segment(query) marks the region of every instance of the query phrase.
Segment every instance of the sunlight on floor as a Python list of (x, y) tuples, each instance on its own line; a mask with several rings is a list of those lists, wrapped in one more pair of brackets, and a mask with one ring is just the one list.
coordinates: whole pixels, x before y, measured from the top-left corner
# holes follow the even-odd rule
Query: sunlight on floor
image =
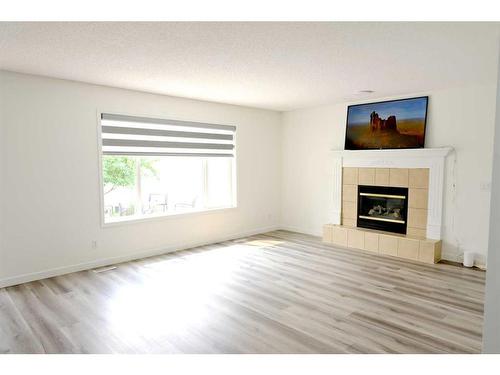
[(155, 262), (146, 266), (139, 276), (143, 282), (136, 284), (124, 284), (113, 296), (108, 305), (109, 315), (107, 319), (112, 329), (121, 335), (126, 335), (128, 340), (138, 340), (143, 337), (156, 338), (166, 335), (185, 335), (191, 327), (199, 327), (210, 323), (211, 313), (211, 304), (215, 295), (220, 295), (228, 288), (239, 269), (246, 264), (244, 260), (258, 247), (269, 247), (283, 242), (266, 240), (267, 241), (255, 240), (232, 245), (223, 248), (209, 249), (203, 252), (191, 253)]
[(275, 240), (254, 240), (246, 242), (247, 245), (261, 247), (271, 247), (285, 243), (283, 242), (285, 241)]

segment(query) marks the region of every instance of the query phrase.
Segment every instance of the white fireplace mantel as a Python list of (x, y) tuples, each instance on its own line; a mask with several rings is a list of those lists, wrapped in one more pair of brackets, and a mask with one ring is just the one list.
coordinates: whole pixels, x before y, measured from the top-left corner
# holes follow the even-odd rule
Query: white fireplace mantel
[(382, 150), (333, 150), (333, 175), (334, 179), (333, 204), (333, 224), (341, 224), (342, 196), (342, 167), (348, 167), (371, 168), (429, 168), (429, 189), (428, 212), (426, 236), (432, 239), (441, 239), (443, 202), (444, 172), (446, 156), (454, 149), (450, 147), (445, 147), (441, 148), (400, 149)]

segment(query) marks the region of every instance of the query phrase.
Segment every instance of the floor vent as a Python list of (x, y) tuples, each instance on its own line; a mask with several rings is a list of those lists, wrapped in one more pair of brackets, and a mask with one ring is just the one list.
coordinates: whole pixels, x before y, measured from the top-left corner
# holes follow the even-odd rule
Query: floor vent
[(108, 267), (104, 267), (93, 269), (92, 272), (96, 273), (100, 273), (109, 271), (113, 270), (117, 268), (116, 266), (106, 266)]

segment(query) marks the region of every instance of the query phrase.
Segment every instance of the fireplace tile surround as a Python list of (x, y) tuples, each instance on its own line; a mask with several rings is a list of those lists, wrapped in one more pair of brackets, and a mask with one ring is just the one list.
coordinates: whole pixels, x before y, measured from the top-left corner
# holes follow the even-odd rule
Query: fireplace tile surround
[[(441, 148), (406, 149), (390, 150), (339, 150), (331, 151), (332, 165), (333, 189), (332, 193), (333, 205), (329, 223), (341, 225), (342, 221), (342, 205), (343, 201), (342, 192), (343, 185), (355, 185), (359, 183), (359, 174), (355, 171), (363, 167), (361, 180), (367, 179), (371, 180), (372, 172), (364, 169), (375, 169), (374, 185), (383, 185), (388, 182), (395, 185), (407, 183), (413, 188), (423, 188), (428, 187), (427, 219), (425, 228), (421, 228), (423, 223), (419, 222), (415, 228), (419, 234), (423, 235), (425, 229), (425, 237), (432, 239), (441, 239), (445, 158), (452, 150), (451, 146)], [(346, 219), (357, 218), (347, 213)], [(345, 210), (349, 210), (348, 204)]]
[[(331, 222), (324, 227), (324, 240), (337, 245), (369, 251), (430, 263), (439, 261), (441, 254), (441, 236), (445, 158), (452, 149), (448, 147), (433, 149), (339, 151), (333, 151), (333, 186), (334, 210)], [(407, 234), (403, 235), (356, 227), (357, 219), (358, 185), (401, 187), (408, 188)]]
[[(429, 168), (382, 168), (379, 173), (379, 168), (366, 168), (346, 167), (342, 169), (343, 176), (342, 197), (341, 224), (350, 227), (355, 227), (357, 218), (357, 203), (358, 197), (357, 193), (359, 185), (366, 185), (396, 187), (402, 187), (409, 188), (408, 203), (407, 234), (425, 238), (426, 234), (428, 207), (428, 192)], [(379, 178), (377, 182), (375, 177), (377, 174), (385, 177)]]

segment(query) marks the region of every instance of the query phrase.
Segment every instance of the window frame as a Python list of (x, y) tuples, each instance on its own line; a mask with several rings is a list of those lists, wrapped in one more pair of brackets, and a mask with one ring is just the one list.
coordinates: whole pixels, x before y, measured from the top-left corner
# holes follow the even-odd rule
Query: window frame
[[(184, 119), (163, 115), (162, 117), (146, 114), (128, 113), (98, 109), (96, 113), (97, 143), (98, 159), (97, 157), (98, 167), (98, 185), (100, 202), (99, 206), (100, 214), (100, 223), (102, 228), (133, 224), (151, 221), (178, 219), (193, 216), (200, 216), (210, 214), (214, 214), (238, 210), (238, 196), (237, 173), (237, 132), (234, 133), (234, 154), (232, 158), (231, 169), (231, 203), (229, 206), (214, 208), (207, 208), (197, 209), (175, 213), (167, 213), (137, 216), (133, 215), (109, 222), (106, 222), (105, 214), (104, 210), (105, 206), (104, 193), (103, 168), (101, 113), (110, 113), (118, 115), (144, 117), (155, 119), (163, 119), (168, 118), (173, 120), (188, 121), (198, 121), (202, 122), (202, 120)], [(207, 195), (207, 172), (208, 170), (206, 160), (203, 160), (203, 168), (204, 172), (203, 181), (204, 190), (203, 194)]]

